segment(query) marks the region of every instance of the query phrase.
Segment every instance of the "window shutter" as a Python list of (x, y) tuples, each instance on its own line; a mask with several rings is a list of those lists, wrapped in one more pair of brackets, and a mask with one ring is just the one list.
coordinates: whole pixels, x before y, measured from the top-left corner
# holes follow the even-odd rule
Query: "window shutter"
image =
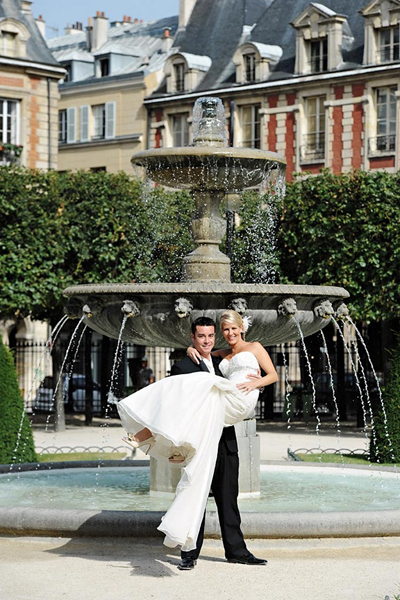
[(109, 102), (105, 104), (106, 114), (106, 118), (105, 139), (115, 138), (115, 113), (116, 111), (115, 102)]
[(85, 142), (89, 140), (89, 106), (85, 105), (87, 106), (82, 106), (80, 110), (80, 140), (81, 142)]
[(72, 108), (67, 108), (67, 143), (74, 143), (76, 140), (76, 110), (73, 106)]

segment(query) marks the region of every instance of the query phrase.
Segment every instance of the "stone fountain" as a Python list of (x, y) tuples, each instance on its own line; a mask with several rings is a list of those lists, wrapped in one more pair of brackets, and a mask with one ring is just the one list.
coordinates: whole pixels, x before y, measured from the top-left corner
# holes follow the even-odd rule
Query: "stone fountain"
[[(252, 318), (252, 325), (247, 334), (247, 341), (259, 340), (265, 346), (296, 340), (300, 337), (299, 325), (304, 336), (311, 335), (323, 328), (348, 295), (347, 291), (339, 287), (230, 283), (230, 259), (218, 249), (225, 232), (225, 222), (220, 216), (220, 204), (227, 194), (237, 194), (246, 189), (264, 185), (271, 179), (284, 181), (285, 161), (279, 154), (255, 149), (227, 147), (224, 107), (218, 98), (204, 97), (196, 101), (193, 117), (193, 145), (188, 147), (152, 149), (133, 155), (132, 166), (144, 168), (148, 178), (170, 188), (189, 189), (195, 203), (195, 212), (192, 223), (193, 237), (197, 248), (185, 258), (182, 282), (166, 284), (97, 284), (73, 286), (66, 289), (64, 293), (68, 298), (66, 313), (73, 317), (85, 316), (85, 323), (97, 332), (118, 339), (124, 316), (128, 317), (122, 335), (123, 340), (142, 345), (186, 348), (190, 339), (190, 328), (193, 320), (205, 314), (219, 322), (219, 317), (226, 308), (232, 308)], [(241, 494), (257, 494), (259, 490), (259, 442), (256, 434), (255, 419), (237, 426), (241, 465), (240, 490)], [(175, 470), (166, 475), (164, 466), (157, 473), (157, 464), (152, 460), (151, 489), (152, 493), (172, 491), (177, 475)], [(222, 337), (218, 331), (216, 347), (224, 345)]]

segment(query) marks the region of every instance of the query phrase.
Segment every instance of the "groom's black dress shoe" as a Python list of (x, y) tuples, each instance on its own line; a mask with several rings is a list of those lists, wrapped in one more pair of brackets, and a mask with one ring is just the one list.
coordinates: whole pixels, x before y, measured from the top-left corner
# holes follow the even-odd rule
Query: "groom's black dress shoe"
[(263, 565), (267, 564), (267, 560), (263, 559), (256, 558), (253, 554), (249, 554), (241, 557), (237, 557), (227, 558), (228, 562), (232, 563), (236, 563), (248, 565)]
[(178, 569), (183, 570), (190, 570), (194, 568), (197, 562), (197, 560), (189, 557), (186, 557), (181, 559), (181, 561), (178, 566)]

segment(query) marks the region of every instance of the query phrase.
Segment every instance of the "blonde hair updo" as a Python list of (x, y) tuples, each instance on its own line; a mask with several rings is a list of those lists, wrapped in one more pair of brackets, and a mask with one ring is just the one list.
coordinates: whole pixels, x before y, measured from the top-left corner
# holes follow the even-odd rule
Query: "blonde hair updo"
[(237, 326), (242, 329), (241, 335), (244, 340), (245, 336), (244, 328), (244, 322), (242, 316), (237, 312), (228, 308), (227, 310), (223, 312), (220, 318), (221, 331), (224, 323), (228, 323), (233, 324)]

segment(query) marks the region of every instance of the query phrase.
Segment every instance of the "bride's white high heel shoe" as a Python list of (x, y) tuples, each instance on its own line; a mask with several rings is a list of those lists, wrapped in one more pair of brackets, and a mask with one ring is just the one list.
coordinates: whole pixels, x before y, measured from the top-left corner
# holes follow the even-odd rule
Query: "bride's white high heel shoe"
[(146, 439), (142, 441), (138, 441), (133, 434), (128, 433), (126, 437), (125, 435), (122, 439), (126, 444), (135, 449), (140, 448), (144, 446), (148, 446), (148, 447), (145, 453), (147, 455), (148, 453), (154, 445), (155, 443), (155, 439), (153, 435)]

